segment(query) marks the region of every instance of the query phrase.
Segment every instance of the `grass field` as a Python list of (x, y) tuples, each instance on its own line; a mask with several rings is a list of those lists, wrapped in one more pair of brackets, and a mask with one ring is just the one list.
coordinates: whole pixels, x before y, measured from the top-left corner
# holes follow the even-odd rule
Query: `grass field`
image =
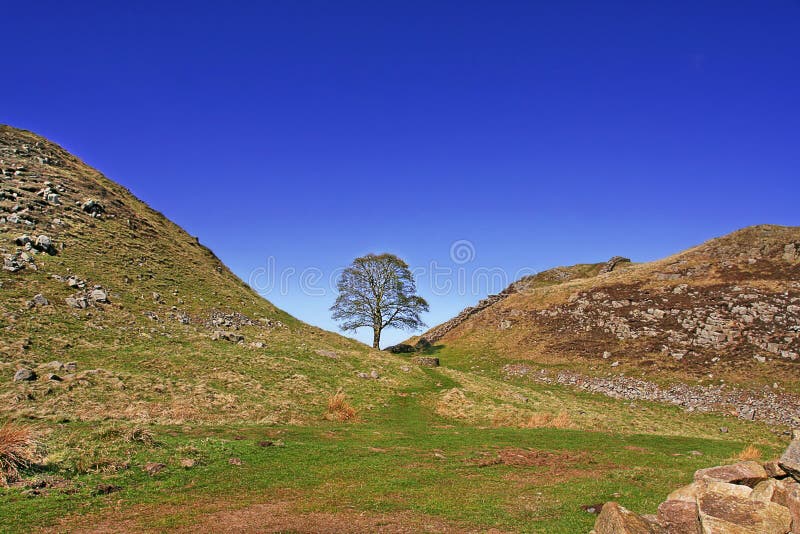
[[(489, 530), (524, 532), (588, 532), (596, 517), (580, 507), (613, 500), (643, 513), (652, 512), (672, 489), (690, 480), (694, 470), (732, 459), (747, 445), (755, 442), (766, 458), (777, 453), (782, 440), (761, 426), (708, 415), (687, 415), (675, 409), (654, 405), (634, 409), (622, 402), (561, 389), (527, 384), (497, 384), (493, 378), (476, 378), (472, 384), (459, 383), (457, 370), (425, 370), (426, 377), (415, 387), (397, 389), (394, 396), (350, 422), (327, 421), (321, 412), (318, 420), (305, 425), (149, 425), (141, 428), (124, 422), (68, 423), (48, 427), (44, 441), (51, 453), (40, 473), (27, 473), (32, 477), (62, 477), (71, 481), (65, 488), (41, 490), (47, 495), (32, 496), (23, 487), (6, 490), (0, 498), (0, 523), (7, 532), (23, 532), (49, 527), (57, 531), (79, 529), (150, 530), (192, 529), (229, 524), (257, 528), (278, 520), (280, 528), (318, 530), (363, 527), (391, 530), (393, 524), (416, 530)], [(481, 405), (490, 402), (478, 395), (481, 386), (514, 393), (525, 390), (529, 399), (545, 398), (571, 415), (571, 428), (523, 428), (492, 420), (491, 410), (455, 414), (435, 409), (444, 394), (456, 388)], [(586, 430), (590, 420), (577, 412), (603, 419), (605, 431)], [(164, 463), (164, 469), (151, 477), (141, 468), (148, 463)], [(98, 495), (98, 485), (118, 486), (120, 491)], [(281, 515), (260, 507), (266, 503), (281, 506)], [(354, 521), (349, 516), (373, 518), (368, 526)], [(192, 468), (180, 467), (184, 458), (196, 461)], [(641, 432), (641, 423), (653, 425), (649, 432)], [(728, 426), (728, 434), (719, 434), (719, 426)]]

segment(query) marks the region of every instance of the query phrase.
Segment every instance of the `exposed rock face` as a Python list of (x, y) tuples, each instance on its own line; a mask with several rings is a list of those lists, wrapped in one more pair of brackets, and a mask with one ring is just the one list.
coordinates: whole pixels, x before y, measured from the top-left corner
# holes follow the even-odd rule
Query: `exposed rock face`
[[(594, 534), (647, 533), (661, 532), (681, 534), (800, 534), (800, 484), (783, 473), (772, 468), (775, 462), (768, 462), (764, 465), (749, 461), (698, 470), (694, 476), (695, 482), (672, 492), (658, 508), (658, 513), (654, 519), (637, 515), (614, 503), (607, 503), (595, 524)], [(791, 444), (784, 457), (792, 457), (797, 440)], [(770, 477), (765, 465), (769, 467), (769, 473), (775, 473), (778, 477)]]

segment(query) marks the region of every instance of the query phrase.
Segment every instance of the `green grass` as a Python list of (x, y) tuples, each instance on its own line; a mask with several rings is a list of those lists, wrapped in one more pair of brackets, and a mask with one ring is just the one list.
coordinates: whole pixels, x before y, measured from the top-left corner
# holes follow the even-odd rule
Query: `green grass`
[[(689, 482), (695, 469), (727, 461), (750, 442), (734, 432), (724, 440), (664, 435), (656, 429), (649, 434), (544, 428), (530, 429), (487, 426), (441, 417), (428, 410), (428, 401), (447, 388), (462, 386), (443, 372), (427, 370), (428, 380), (362, 416), (361, 423), (345, 424), (322, 421), (306, 426), (212, 425), (150, 426), (158, 442), (154, 445), (126, 442), (120, 437), (131, 424), (115, 422), (89, 426), (82, 422), (56, 425), (46, 440), (53, 452), (48, 472), (75, 480), (79, 491), (72, 495), (25, 496), (21, 490), (11, 489), (0, 495), (0, 522), (10, 532), (26, 532), (69, 515), (79, 524), (92, 521), (92, 513), (101, 516), (113, 506), (123, 511), (152, 506), (163, 511), (144, 515), (137, 527), (155, 530), (192, 524), (220, 503), (235, 507), (268, 500), (271, 495), (288, 495), (298, 503), (300, 512), (319, 511), (335, 512), (348, 506), (360, 511), (391, 512), (409, 510), (477, 528), (495, 527), (520, 532), (572, 533), (589, 530), (595, 518), (579, 507), (613, 499), (638, 512), (651, 513), (671, 489)], [(579, 455), (555, 461), (552, 466), (476, 465), (472, 460), (493, 455), (503, 448), (529, 449)], [(129, 461), (130, 468), (96, 474), (77, 465), (77, 459), (97, 456)], [(91, 494), (98, 483), (119, 485), (125, 489), (108, 497)], [(152, 478), (138, 467), (147, 462), (164, 462), (168, 469)], [(177, 462), (187, 454), (200, 460), (197, 467), (182, 469)], [(260, 447), (258, 441), (282, 439), (284, 447)], [(678, 427), (688, 416), (672, 412), (671, 424)], [(608, 410), (620, 410), (622, 403), (607, 399)], [(722, 419), (705, 416), (706, 424), (721, 424)], [(761, 446), (768, 455), (778, 452), (774, 445)], [(241, 467), (228, 464), (231, 456), (242, 459)]]

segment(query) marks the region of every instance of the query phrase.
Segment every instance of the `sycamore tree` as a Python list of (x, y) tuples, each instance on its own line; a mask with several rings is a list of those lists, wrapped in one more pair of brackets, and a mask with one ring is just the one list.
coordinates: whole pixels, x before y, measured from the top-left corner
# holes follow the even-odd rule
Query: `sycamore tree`
[(407, 264), (395, 255), (385, 253), (380, 255), (370, 254), (357, 258), (344, 270), (337, 283), (338, 296), (331, 309), (333, 319), (338, 322), (344, 331), (354, 331), (365, 326), (373, 329), (373, 347), (379, 350), (381, 333), (386, 328), (396, 328), (412, 330), (425, 326), (420, 317), (420, 313), (428, 311), (429, 307), (427, 302), (416, 294), (416, 286)]

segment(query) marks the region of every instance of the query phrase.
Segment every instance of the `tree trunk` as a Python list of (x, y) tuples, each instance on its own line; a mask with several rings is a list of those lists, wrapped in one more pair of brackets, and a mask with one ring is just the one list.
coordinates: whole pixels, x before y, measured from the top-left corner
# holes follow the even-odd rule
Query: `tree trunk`
[(373, 348), (379, 350), (380, 348), (380, 343), (381, 329), (377, 327), (374, 327), (373, 330), (374, 334), (373, 335)]

